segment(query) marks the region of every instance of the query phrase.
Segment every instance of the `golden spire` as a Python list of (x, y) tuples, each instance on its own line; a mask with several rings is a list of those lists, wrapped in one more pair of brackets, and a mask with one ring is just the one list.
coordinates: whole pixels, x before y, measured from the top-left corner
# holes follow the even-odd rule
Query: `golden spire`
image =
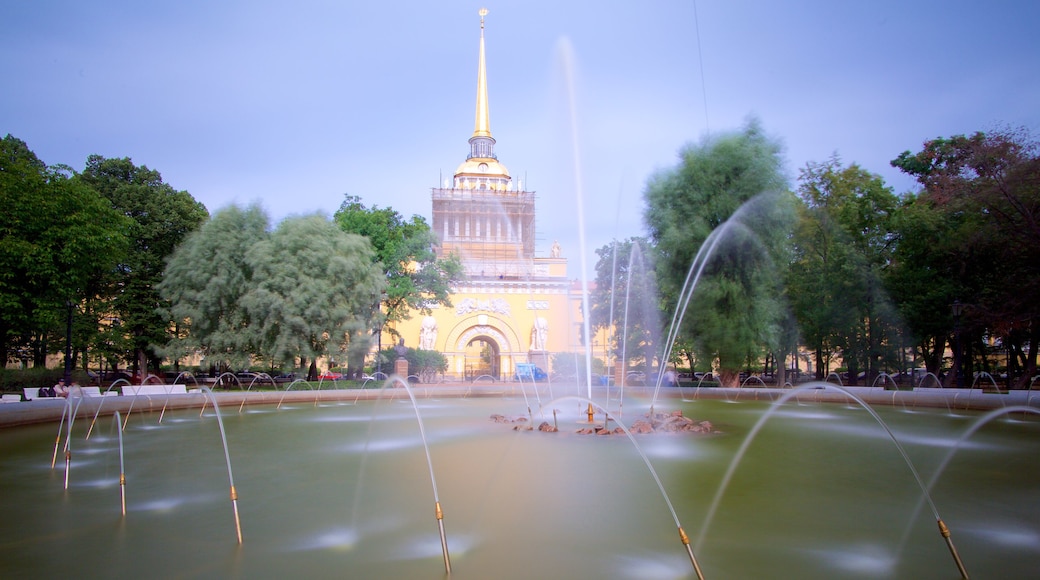
[(487, 88), (485, 60), (484, 18), (488, 13), (487, 8), (481, 8), (479, 12), (481, 20), (481, 31), (479, 51), (478, 70), (477, 95), (475, 126), (473, 137), (491, 137)]

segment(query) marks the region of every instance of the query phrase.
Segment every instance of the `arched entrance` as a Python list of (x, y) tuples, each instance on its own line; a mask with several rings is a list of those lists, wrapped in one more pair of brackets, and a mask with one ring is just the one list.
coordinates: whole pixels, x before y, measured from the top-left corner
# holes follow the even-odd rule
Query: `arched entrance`
[(446, 344), (450, 349), (445, 353), (449, 360), (449, 367), (456, 377), (470, 379), (485, 375), (500, 379), (510, 377), (514, 371), (513, 362), (517, 354), (518, 336), (508, 324), (500, 320), (481, 314), (458, 321), (448, 332)]
[(464, 359), (465, 379), (472, 380), (484, 376), (489, 376), (500, 380), (501, 368), (500, 348), (497, 342), (488, 336), (481, 335), (473, 338), (465, 344)]

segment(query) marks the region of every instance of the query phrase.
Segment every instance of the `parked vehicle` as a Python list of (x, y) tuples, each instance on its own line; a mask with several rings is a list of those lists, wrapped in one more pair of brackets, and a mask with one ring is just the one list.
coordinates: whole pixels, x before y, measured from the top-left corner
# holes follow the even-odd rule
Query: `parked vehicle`
[(514, 375), (514, 380), (523, 381), (544, 381), (548, 379), (548, 375), (544, 370), (532, 363), (516, 363), (516, 371)]

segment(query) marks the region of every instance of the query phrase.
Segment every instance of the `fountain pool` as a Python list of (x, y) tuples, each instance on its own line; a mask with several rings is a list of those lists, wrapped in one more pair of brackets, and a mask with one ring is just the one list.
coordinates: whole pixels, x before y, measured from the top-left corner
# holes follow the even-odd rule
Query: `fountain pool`
[[(63, 463), (50, 467), (57, 423), (5, 428), (0, 488), (0, 576), (5, 577), (352, 577), (437, 578), (445, 576), (427, 462), (411, 400), (400, 396), (378, 402), (288, 400), (279, 411), (274, 405), (221, 406), (241, 512), (243, 543), (238, 545), (220, 436), (212, 406), (200, 417), (198, 408), (168, 411), (160, 425), (157, 410), (133, 413), (124, 432), (127, 516), (120, 509), (118, 437), (113, 417), (101, 417), (88, 441), (83, 410), (73, 427), (69, 489), (65, 491)], [(698, 543), (697, 558), (706, 578), (957, 578), (959, 574), (927, 508), (916, 513), (922, 492), (886, 433), (869, 414), (857, 406), (793, 399), (774, 411), (737, 466), (707, 529), (701, 526), (735, 452), (771, 404), (767, 401), (713, 399), (681, 400), (674, 394), (657, 402), (658, 410), (681, 409), (687, 417), (711, 420), (721, 435), (662, 434), (637, 436), (691, 539)], [(520, 397), (455, 398), (420, 397), (418, 401), (440, 497), (454, 578), (686, 578), (695, 576), (664, 500), (634, 446), (626, 437), (577, 435), (586, 410), (572, 401), (556, 404), (560, 433), (518, 431), (490, 420), (492, 413), (524, 418), (527, 406)], [(984, 424), (960, 446), (931, 491), (934, 502), (951, 531), (967, 570), (975, 577), (1029, 578), (1040, 568), (1040, 424), (1035, 415), (1012, 414)], [(876, 407), (926, 482), (981, 413), (902, 406)], [(631, 423), (649, 408), (650, 396), (626, 395), (623, 422)]]

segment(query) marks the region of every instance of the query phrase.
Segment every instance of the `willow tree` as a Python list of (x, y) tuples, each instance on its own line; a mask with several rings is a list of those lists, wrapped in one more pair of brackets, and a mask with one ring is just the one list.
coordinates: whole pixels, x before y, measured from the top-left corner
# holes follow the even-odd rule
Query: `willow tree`
[(740, 370), (749, 368), (781, 348), (782, 324), (786, 317), (777, 265), (786, 263), (786, 231), (792, 206), (789, 194), (761, 197), (765, 193), (786, 191), (781, 143), (766, 136), (757, 120), (751, 119), (740, 132), (715, 135), (682, 149), (678, 166), (653, 175), (644, 194), (646, 205), (644, 219), (655, 247), (657, 278), (665, 310), (670, 315), (684, 298), (683, 289), (698, 251), (708, 238), (717, 243), (708, 254), (677, 335), (689, 340), (699, 360), (712, 361), (724, 385), (736, 386)]
[(365, 237), (344, 232), (335, 223), (320, 215), (285, 218), (269, 237), (254, 245), (245, 257), (252, 270), (252, 285), (240, 302), (247, 313), (262, 356), (276, 366), (299, 358), (311, 360), (311, 375), (316, 371), (314, 359), (320, 355), (347, 360), (352, 370), (360, 369), (371, 346), (371, 328), (377, 327), (382, 316), (378, 308), (379, 299), (387, 285), (382, 272), (375, 263), (373, 247)]
[(215, 364), (244, 368), (260, 362), (273, 369), (310, 359), (311, 375), (316, 371), (314, 359), (321, 356), (361, 359), (370, 347), (368, 332), (380, 315), (376, 307), (384, 285), (381, 271), (374, 266), (372, 246), (363, 237), (343, 232), (333, 223), (321, 215), (287, 217), (271, 232), (266, 214), (256, 204), (244, 210), (232, 206), (217, 213), (214, 218), (188, 239), (170, 259), (160, 290), (172, 306), (169, 314), (179, 322), (178, 335), (167, 343), (165, 351), (172, 358), (196, 351)]
[(206, 363), (216, 368), (240, 367), (248, 365), (253, 357), (261, 353), (259, 338), (248, 313), (240, 302), (254, 285), (253, 267), (246, 257), (251, 248), (269, 236), (269, 220), (265, 212), (256, 204), (244, 209), (232, 205), (219, 211), (181, 244), (169, 259), (158, 291), (170, 305), (165, 317), (175, 321), (174, 332), (161, 350), (166, 357), (176, 360), (192, 353), (202, 354)]

